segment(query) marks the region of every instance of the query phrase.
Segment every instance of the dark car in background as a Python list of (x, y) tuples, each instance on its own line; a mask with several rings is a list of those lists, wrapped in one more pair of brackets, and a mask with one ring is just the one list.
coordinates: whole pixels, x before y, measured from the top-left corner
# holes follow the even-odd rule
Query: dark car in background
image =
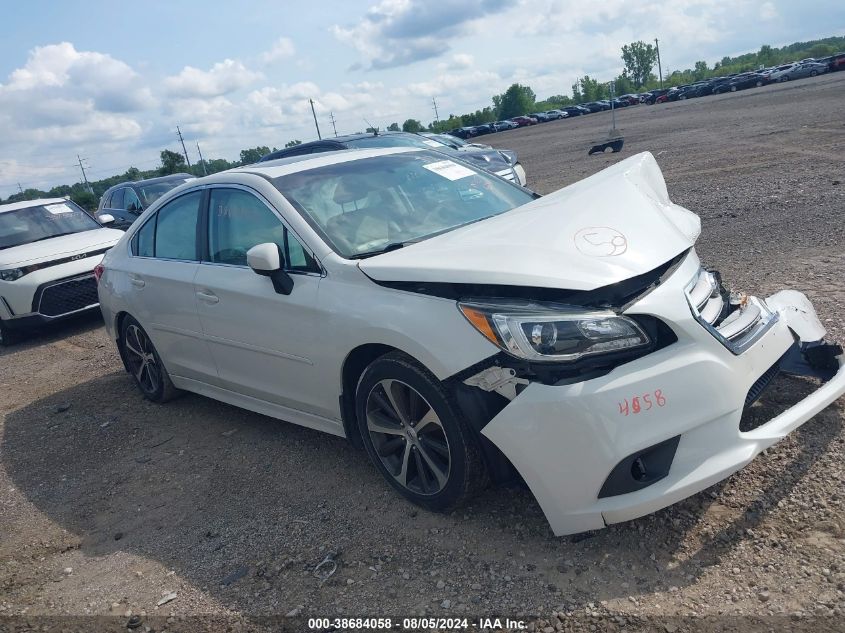
[(476, 166), (517, 184), (525, 186), (525, 170), (518, 161), (517, 153), (509, 150), (486, 149), (475, 147), (469, 147), (458, 150), (433, 138), (413, 133), (399, 132), (382, 132), (376, 133), (359, 133), (314, 141), (275, 151), (262, 157), (259, 162), (304, 155), (341, 150), (382, 147), (412, 147), (438, 151), (447, 156), (469, 162)]
[(747, 89), (753, 87), (760, 87), (769, 82), (768, 76), (754, 72), (751, 73), (744, 73), (737, 76), (730, 80), (726, 85), (727, 91), (736, 92), (734, 91)]
[(510, 119), (513, 123), (515, 123), (520, 127), (528, 126), (537, 124), (539, 122), (532, 117), (528, 116), (517, 116)]
[(458, 138), (465, 139), (471, 138), (476, 136), (476, 130), (474, 126), (467, 126), (465, 127), (457, 128), (450, 131), (449, 134)]
[(109, 227), (123, 230), (127, 228), (155, 201), (170, 190), (195, 178), (192, 174), (178, 173), (155, 178), (120, 183), (106, 190), (100, 200), (95, 216), (106, 214), (113, 216), (115, 221)]

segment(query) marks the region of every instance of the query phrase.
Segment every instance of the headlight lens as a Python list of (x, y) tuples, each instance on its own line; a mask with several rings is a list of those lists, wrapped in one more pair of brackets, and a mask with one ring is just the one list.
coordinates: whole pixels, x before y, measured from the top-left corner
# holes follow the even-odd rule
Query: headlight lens
[(573, 306), (560, 306), (532, 303), (518, 303), (488, 304), (468, 302), (461, 302), (458, 307), (471, 324), (489, 340), (510, 354), (528, 360), (553, 362), (574, 361), (586, 356), (627, 350), (647, 346), (651, 340), (635, 320), (608, 311), (592, 311)]
[(0, 280), (5, 281), (14, 281), (18, 279), (24, 275), (24, 270), (18, 268), (12, 269), (0, 270)]

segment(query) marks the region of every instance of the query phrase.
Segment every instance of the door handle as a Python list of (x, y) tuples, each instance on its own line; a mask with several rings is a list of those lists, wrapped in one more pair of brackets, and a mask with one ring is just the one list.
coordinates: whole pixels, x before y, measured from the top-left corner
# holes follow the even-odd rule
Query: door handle
[(208, 304), (215, 304), (219, 302), (219, 299), (213, 292), (206, 290), (196, 292), (197, 297), (202, 301)]
[(129, 274), (130, 283), (137, 288), (143, 288), (145, 285), (145, 281), (141, 278), (133, 274)]

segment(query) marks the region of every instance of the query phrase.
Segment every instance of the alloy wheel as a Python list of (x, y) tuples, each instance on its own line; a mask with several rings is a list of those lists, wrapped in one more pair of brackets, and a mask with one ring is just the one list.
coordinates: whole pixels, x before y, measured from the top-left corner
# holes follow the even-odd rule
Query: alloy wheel
[(125, 329), (124, 346), (128, 363), (132, 373), (141, 389), (148, 394), (153, 394), (159, 389), (161, 382), (161, 372), (151, 342), (143, 330), (135, 324), (131, 324)]
[(375, 451), (384, 467), (401, 486), (419, 495), (433, 495), (443, 490), (448, 481), (451, 467), (451, 456), (449, 444), (443, 425), (438, 415), (424, 397), (406, 383), (393, 379), (384, 379), (374, 385), (367, 397), (366, 410), (367, 428)]

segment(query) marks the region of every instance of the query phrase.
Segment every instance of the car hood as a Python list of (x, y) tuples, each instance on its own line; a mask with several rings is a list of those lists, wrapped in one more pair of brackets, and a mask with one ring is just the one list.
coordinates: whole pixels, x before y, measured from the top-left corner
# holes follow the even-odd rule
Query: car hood
[(699, 216), (670, 202), (662, 174), (653, 156), (646, 152), (627, 159), (579, 182), (505, 213), (359, 262), (360, 269), (375, 281), (395, 281), (528, 286), (580, 290), (588, 290), (618, 282), (654, 269), (692, 246), (700, 233)]
[(45, 262), (89, 251), (108, 248), (112, 246), (124, 235), (123, 231), (106, 228), (96, 229), (53, 238), (0, 250), (0, 268), (7, 268), (28, 265)]

